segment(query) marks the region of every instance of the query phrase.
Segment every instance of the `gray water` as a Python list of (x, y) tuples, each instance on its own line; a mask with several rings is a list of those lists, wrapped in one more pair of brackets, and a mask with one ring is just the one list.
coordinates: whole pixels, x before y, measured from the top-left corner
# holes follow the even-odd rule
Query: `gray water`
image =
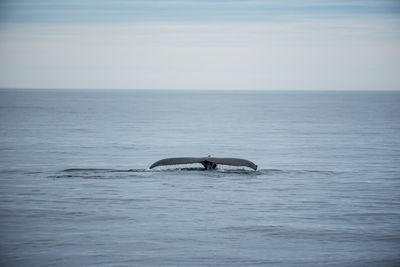
[[(323, 92), (163, 91), (75, 90), (0, 90), (0, 265), (7, 266), (245, 266), (261, 265), (284, 266), (398, 266), (400, 262), (400, 92)], [(201, 165), (171, 166), (147, 170), (153, 162), (166, 157), (209, 155), (220, 157), (238, 157), (251, 160), (260, 167), (257, 171), (240, 167), (221, 166), (217, 171), (203, 171)]]

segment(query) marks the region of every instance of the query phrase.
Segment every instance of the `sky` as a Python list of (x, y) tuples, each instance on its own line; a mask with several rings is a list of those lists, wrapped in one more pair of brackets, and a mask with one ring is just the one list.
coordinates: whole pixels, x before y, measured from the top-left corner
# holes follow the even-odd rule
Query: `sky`
[(400, 90), (400, 0), (289, 0), (285, 1), (237, 0), (140, 0), (136, 1), (74, 0), (65, 1), (51, 0), (0, 0), (0, 88), (44, 88), (171, 89), (270, 90)]

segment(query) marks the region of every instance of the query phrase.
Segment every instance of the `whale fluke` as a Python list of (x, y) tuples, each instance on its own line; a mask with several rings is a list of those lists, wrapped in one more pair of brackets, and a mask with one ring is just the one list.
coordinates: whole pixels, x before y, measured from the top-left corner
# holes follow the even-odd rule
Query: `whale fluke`
[(200, 163), (207, 169), (216, 169), (217, 164), (235, 166), (243, 166), (251, 168), (254, 170), (257, 170), (257, 165), (252, 162), (248, 160), (236, 158), (221, 158), (213, 157), (207, 156), (209, 157), (184, 157), (168, 158), (160, 160), (154, 163), (150, 167), (150, 169), (160, 166), (186, 164)]

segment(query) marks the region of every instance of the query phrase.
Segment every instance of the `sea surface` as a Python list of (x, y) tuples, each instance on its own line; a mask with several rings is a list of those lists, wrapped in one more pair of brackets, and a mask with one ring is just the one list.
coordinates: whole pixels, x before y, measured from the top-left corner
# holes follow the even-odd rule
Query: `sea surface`
[[(400, 266), (400, 92), (385, 92), (241, 91), (49, 90), (23, 90), (1, 89), (0, 94), (0, 266)], [(257, 171), (242, 167), (221, 166), (215, 171), (206, 171), (198, 164), (147, 169), (153, 162), (166, 157), (190, 156), (199, 157), (208, 155), (219, 157), (236, 157), (251, 160), (260, 167)]]

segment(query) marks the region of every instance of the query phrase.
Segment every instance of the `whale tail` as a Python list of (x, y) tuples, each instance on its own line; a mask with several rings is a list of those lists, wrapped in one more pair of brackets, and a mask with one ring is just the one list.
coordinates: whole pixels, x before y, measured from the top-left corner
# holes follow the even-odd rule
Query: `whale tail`
[(160, 166), (173, 165), (188, 164), (199, 163), (203, 165), (207, 170), (211, 170), (216, 169), (218, 164), (222, 165), (237, 166), (241, 166), (248, 167), (254, 170), (257, 170), (257, 165), (252, 162), (248, 160), (237, 158), (220, 158), (208, 156), (209, 157), (186, 157), (168, 158), (160, 160), (154, 163), (150, 167), (150, 169)]

